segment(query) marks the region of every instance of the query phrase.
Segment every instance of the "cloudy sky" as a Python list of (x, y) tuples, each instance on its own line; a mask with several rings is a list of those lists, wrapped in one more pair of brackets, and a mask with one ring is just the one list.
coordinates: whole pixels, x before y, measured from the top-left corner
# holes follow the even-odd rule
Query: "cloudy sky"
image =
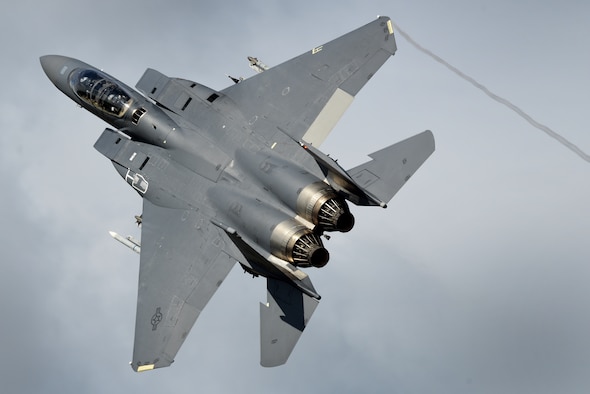
[(366, 154), (428, 128), (434, 132), (438, 149), (386, 209), (352, 207), (358, 223), (352, 233), (336, 235), (326, 244), (331, 254), (330, 265), (310, 273), (323, 300), (286, 366), (267, 370), (259, 366), (259, 304), (266, 296), (264, 280), (250, 278), (236, 266), (200, 318), (171, 368), (136, 375), (127, 364), (132, 352), (139, 257), (108, 237), (108, 229), (140, 237), (132, 216), (140, 213), (141, 202), (92, 145), (107, 124), (76, 106), (47, 80), (37, 60), (43, 54), (63, 54), (91, 63), (133, 86), (147, 66), (221, 90), (231, 83), (224, 74), (251, 76), (245, 56), (257, 56), (269, 65), (277, 64), (371, 21), (379, 14), (389, 16), (416, 40), (588, 152), (590, 147), (587, 116), (590, 105), (590, 3), (580, 0), (450, 1), (241, 1), (231, 5), (202, 1), (22, 1), (3, 4), (0, 16), (3, 85), (0, 91), (1, 266), (0, 277), (0, 385), (6, 393), (204, 392), (477, 393), (587, 393), (590, 388), (590, 164), (409, 45), (398, 35), (398, 52), (364, 88), (322, 148), (349, 168), (366, 160)]

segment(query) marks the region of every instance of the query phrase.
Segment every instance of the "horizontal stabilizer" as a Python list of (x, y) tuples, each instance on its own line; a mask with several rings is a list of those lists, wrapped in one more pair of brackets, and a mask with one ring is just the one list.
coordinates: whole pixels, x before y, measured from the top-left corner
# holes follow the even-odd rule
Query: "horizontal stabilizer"
[(313, 157), (322, 170), (327, 180), (334, 189), (340, 193), (347, 199), (355, 204), (363, 206), (380, 206), (384, 207), (413, 174), (435, 150), (434, 138), (431, 131), (427, 130), (419, 134), (373, 153), (369, 155), (372, 160), (354, 168), (346, 171), (333, 159), (313, 146), (300, 142), (301, 146)]
[(394, 196), (416, 171), (435, 150), (434, 138), (432, 132), (428, 130), (405, 140), (380, 150), (369, 155), (372, 160), (347, 171), (357, 186), (386, 203)]
[(260, 303), (261, 332), (261, 365), (265, 367), (272, 367), (281, 365), (286, 362), (318, 304), (317, 300), (305, 294), (288, 283), (279, 280), (267, 278), (267, 304)]

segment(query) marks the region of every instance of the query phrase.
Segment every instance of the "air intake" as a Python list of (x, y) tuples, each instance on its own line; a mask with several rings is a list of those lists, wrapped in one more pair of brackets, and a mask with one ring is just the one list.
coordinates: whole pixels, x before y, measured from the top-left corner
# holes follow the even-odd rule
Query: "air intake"
[(140, 119), (147, 111), (147, 110), (142, 107), (135, 110), (132, 115), (132, 123), (136, 125), (137, 125)]

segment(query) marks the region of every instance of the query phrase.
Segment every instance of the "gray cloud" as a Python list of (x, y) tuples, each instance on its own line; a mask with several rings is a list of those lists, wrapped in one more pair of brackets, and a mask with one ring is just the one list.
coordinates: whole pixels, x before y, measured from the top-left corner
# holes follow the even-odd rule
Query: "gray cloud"
[(587, 5), (540, 2), (533, 6), (506, 2), (485, 5), (457, 0), (444, 3), (424, 1), (392, 6), (390, 2), (271, 4), (250, 1), (229, 7), (203, 2), (130, 2), (14, 4), (0, 15), (4, 84), (0, 92), (0, 177), (2, 181), (0, 306), (3, 316), (0, 381), (7, 392), (235, 392), (300, 392), (499, 393), (586, 393), (590, 382), (588, 268), (589, 192), (587, 167), (568, 152), (534, 132), (473, 89), (398, 40), (399, 51), (360, 94), (324, 146), (326, 151), (350, 168), (364, 160), (366, 154), (429, 127), (435, 134), (438, 150), (385, 210), (353, 208), (358, 226), (349, 234), (335, 236), (327, 244), (333, 258), (326, 268), (310, 272), (323, 300), (286, 367), (265, 370), (258, 365), (258, 302), (265, 299), (264, 284), (235, 269), (203, 313), (171, 369), (137, 375), (126, 365), (132, 350), (138, 258), (109, 238), (108, 229), (138, 236), (132, 217), (140, 211), (140, 201), (92, 146), (106, 124), (77, 107), (50, 84), (39, 66), (38, 57), (49, 52), (73, 56), (102, 68), (132, 86), (148, 66), (220, 89), (230, 83), (225, 74), (250, 76), (244, 56), (255, 55), (271, 66), (365, 23), (379, 13), (390, 15), (418, 40), (474, 75), (484, 76), (489, 88), (502, 92), (588, 150), (590, 139), (583, 129), (588, 103), (590, 55), (578, 49), (588, 46)]

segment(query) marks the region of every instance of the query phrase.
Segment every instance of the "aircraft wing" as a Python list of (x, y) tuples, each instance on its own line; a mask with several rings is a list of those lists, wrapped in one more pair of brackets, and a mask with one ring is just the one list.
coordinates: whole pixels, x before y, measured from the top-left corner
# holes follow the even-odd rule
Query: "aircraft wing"
[(192, 211), (159, 207), (144, 199), (143, 208), (140, 264), (136, 324), (132, 368), (138, 372), (169, 366), (187, 336), (198, 316), (232, 268), (236, 260), (228, 255), (226, 245), (227, 239), (218, 227), (212, 225), (206, 217), (197, 211)]
[(229, 87), (221, 92), (233, 100), (241, 110), (251, 127), (270, 144), (277, 141), (276, 133), (284, 133), (297, 141), (304, 141), (317, 147), (322, 143), (353, 100), (356, 94), (395, 51), (396, 47), (391, 20), (387, 17), (380, 17), (374, 21), (326, 44), (318, 46), (301, 55), (286, 62)]

